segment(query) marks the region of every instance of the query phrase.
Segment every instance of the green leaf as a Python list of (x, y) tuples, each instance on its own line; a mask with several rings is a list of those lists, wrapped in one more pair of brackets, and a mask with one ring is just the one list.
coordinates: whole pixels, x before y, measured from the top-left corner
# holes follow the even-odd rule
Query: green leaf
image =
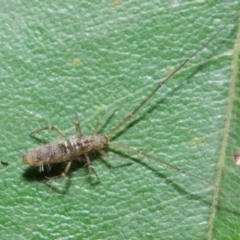
[(217, 184), (240, 198), (239, 170), (234, 164), (233, 155), (239, 151), (239, 88), (239, 29), (236, 14), (239, 8), (239, 1), (213, 1), (209, 2), (193, 1), (120, 1), (104, 2), (61, 1), (55, 2), (43, 1), (3, 2), (1, 9), (1, 40), (0, 123), (1, 159), (8, 160), (10, 166), (0, 166), (1, 176), (1, 189), (0, 233), (1, 239), (185, 239), (239, 239), (239, 201), (198, 180), (179, 173), (156, 162), (121, 150), (109, 151), (113, 159), (95, 158), (92, 164), (103, 182), (98, 183), (93, 174), (88, 177), (88, 170), (83, 167), (76, 169), (65, 178), (53, 181), (49, 188), (44, 182), (44, 176), (49, 176), (51, 172), (38, 173), (37, 169), (31, 170), (21, 162), (21, 157), (29, 149), (60, 138), (51, 132), (42, 132), (37, 135), (42, 141), (28, 137), (31, 131), (52, 124), (68, 136), (75, 134), (75, 113), (79, 114), (82, 129), (85, 134), (92, 134), (96, 123), (105, 113), (115, 109), (114, 115), (101, 124), (101, 131), (107, 134), (151, 92), (156, 85), (196, 50), (221, 27), (228, 22), (226, 29), (163, 87), (129, 123), (113, 136), (113, 141), (143, 151)]

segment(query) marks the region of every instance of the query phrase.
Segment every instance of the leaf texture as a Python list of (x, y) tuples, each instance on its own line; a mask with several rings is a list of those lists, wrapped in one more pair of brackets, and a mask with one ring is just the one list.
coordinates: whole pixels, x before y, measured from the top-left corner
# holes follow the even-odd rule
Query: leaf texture
[(101, 124), (101, 132), (107, 133), (138, 105), (152, 89), (221, 27), (228, 22), (226, 29), (163, 87), (130, 122), (116, 133), (112, 140), (127, 146), (136, 148), (209, 180), (240, 197), (239, 170), (233, 163), (233, 155), (240, 150), (239, 131), (239, 41), (239, 22), (236, 14), (240, 8), (239, 1), (159, 1), (117, 1), (60, 1), (56, 2), (42, 1), (3, 1), (1, 9), (1, 39), (0, 124), (1, 158), (9, 161), (9, 166), (0, 166), (1, 176), (0, 233), (1, 239), (185, 239), (239, 239), (240, 210), (239, 201), (196, 179), (191, 178), (143, 157), (122, 151), (109, 149), (109, 153), (113, 159), (95, 158), (92, 164), (103, 181), (99, 184), (92, 173), (89, 177), (86, 167), (75, 167), (66, 178), (57, 180), (48, 185), (44, 184), (44, 178), (52, 172), (39, 173), (37, 169), (31, 170), (21, 162), (21, 157), (28, 149), (59, 138), (50, 132), (44, 132), (36, 136), (42, 141), (27, 136), (31, 131), (50, 124), (57, 126), (67, 136), (75, 134), (74, 122), (76, 111), (80, 117), (82, 129), (85, 134), (92, 134), (95, 124), (105, 113), (115, 109), (114, 115)]

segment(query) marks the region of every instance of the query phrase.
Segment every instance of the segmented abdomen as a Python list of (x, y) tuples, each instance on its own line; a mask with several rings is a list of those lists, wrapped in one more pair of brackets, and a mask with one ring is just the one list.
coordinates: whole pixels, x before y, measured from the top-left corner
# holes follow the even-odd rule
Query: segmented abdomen
[(46, 164), (52, 164), (59, 163), (65, 161), (72, 160), (85, 153), (90, 152), (93, 148), (95, 144), (94, 144), (96, 140), (95, 137), (91, 136), (86, 136), (82, 137), (76, 136), (72, 136), (72, 137), (62, 140), (50, 143), (50, 144), (43, 145), (37, 148), (30, 150), (27, 154), (23, 156), (22, 161), (27, 164), (29, 164), (34, 166), (38, 166)]

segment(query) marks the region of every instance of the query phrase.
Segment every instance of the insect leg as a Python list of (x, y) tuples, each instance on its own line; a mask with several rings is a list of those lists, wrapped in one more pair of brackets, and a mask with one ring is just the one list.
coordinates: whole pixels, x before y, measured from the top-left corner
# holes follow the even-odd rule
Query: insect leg
[(60, 136), (64, 138), (66, 138), (66, 136), (60, 132), (57, 128), (52, 125), (51, 125), (44, 127), (40, 129), (38, 129), (30, 133), (30, 135), (33, 135), (41, 131), (46, 130), (52, 130), (53, 131)]
[(49, 178), (48, 177), (48, 181), (50, 181), (57, 178), (64, 177), (65, 177), (69, 170), (71, 166), (72, 162), (73, 161), (69, 161), (66, 166), (63, 172), (59, 175)]
[[(106, 152), (100, 149), (96, 149), (98, 152), (106, 158), (110, 159), (111, 160), (116, 160), (116, 158), (112, 158), (114, 157), (110, 155)], [(121, 161), (121, 162), (125, 162), (124, 166), (126, 163), (128, 165), (133, 163), (128, 159), (124, 159), (120, 158), (121, 159), (117, 159)], [(122, 166), (121, 164), (120, 166)]]
[(95, 126), (93, 134), (97, 134), (98, 130), (99, 127), (102, 122), (105, 118), (107, 118), (112, 115), (115, 110), (114, 108), (113, 110), (111, 110), (108, 112), (98, 120)]
[(100, 178), (94, 169), (89, 158), (88, 154), (85, 153), (84, 155), (87, 161), (87, 164), (90, 171), (94, 171), (93, 172), (99, 180), (100, 181), (102, 180)]
[(98, 152), (102, 155), (108, 158), (111, 158), (112, 160), (112, 158), (109, 154), (104, 151), (100, 149), (97, 149)]
[(75, 118), (75, 124), (77, 133), (81, 138), (82, 134), (80, 124), (78, 117), (78, 116), (77, 112)]

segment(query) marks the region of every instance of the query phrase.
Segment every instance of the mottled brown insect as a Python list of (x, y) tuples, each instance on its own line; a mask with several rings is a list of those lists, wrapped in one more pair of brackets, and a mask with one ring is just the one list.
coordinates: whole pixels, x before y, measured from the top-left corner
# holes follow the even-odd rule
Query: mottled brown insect
[(203, 45), (181, 64), (165, 79), (157, 85), (153, 91), (135, 108), (135, 110), (124, 119), (106, 135), (101, 134), (97, 134), (101, 120), (98, 121), (93, 134), (89, 136), (83, 136), (81, 132), (80, 124), (76, 115), (76, 125), (77, 135), (66, 138), (55, 126), (48, 126), (37, 130), (31, 133), (32, 134), (48, 129), (52, 130), (62, 137), (63, 137), (63, 140), (56, 141), (31, 150), (27, 154), (23, 156), (22, 161), (27, 164), (34, 166), (39, 166), (42, 171), (45, 164), (49, 169), (51, 165), (56, 163), (67, 162), (67, 164), (63, 172), (59, 176), (53, 177), (56, 178), (65, 176), (69, 170), (73, 160), (75, 160), (83, 157), (86, 159), (86, 163), (90, 171), (91, 171), (100, 179), (93, 167), (90, 160), (89, 155), (90, 152), (95, 151), (99, 152), (103, 156), (109, 157), (105, 150), (108, 145), (141, 155), (147, 158), (151, 159), (168, 166), (180, 172), (200, 180), (213, 186), (239, 200), (240, 199), (233, 194), (227, 191), (221, 187), (210, 182), (201, 177), (183, 170), (169, 163), (141, 151), (110, 141), (110, 137), (136, 115), (136, 114), (155, 94), (158, 90), (188, 62), (213, 41), (216, 37), (229, 24), (227, 23), (221, 28)]
[(85, 156), (87, 163), (89, 169), (93, 171), (98, 178), (99, 177), (92, 166), (88, 153), (94, 150), (99, 152), (104, 155), (108, 155), (102, 150), (107, 146), (108, 142), (108, 138), (106, 136), (99, 134), (95, 134), (91, 136), (84, 136), (81, 134), (80, 125), (76, 115), (76, 126), (78, 134), (71, 137), (67, 138), (62, 134), (53, 126), (49, 126), (38, 130), (31, 133), (31, 134), (35, 134), (35, 133), (46, 129), (50, 129), (54, 131), (60, 135), (65, 138), (63, 140), (59, 140), (39, 147), (31, 150), (25, 155), (23, 156), (22, 161), (27, 164), (34, 166), (39, 166), (41, 171), (43, 170), (43, 166), (47, 165), (50, 170), (50, 165), (59, 163), (64, 162), (68, 162), (67, 166), (61, 175), (55, 177), (53, 178), (61, 177), (65, 176), (69, 169), (73, 160), (78, 159), (81, 155)]

